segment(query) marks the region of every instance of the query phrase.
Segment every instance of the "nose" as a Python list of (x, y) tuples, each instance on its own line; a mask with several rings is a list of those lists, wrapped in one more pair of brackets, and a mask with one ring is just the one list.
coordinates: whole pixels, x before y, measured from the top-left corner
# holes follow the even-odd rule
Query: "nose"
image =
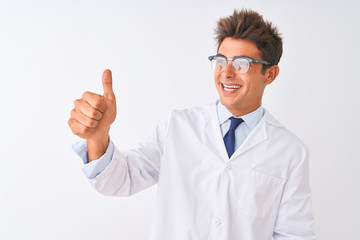
[(232, 60), (227, 60), (227, 64), (223, 72), (223, 74), (224, 74), (226, 78), (232, 78), (236, 76), (236, 73), (232, 65)]

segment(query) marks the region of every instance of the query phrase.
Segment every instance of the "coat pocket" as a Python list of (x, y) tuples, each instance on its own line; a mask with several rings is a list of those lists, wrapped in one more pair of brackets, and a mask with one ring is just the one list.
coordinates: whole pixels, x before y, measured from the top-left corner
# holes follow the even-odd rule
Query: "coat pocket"
[(276, 200), (279, 200), (282, 189), (284, 185), (284, 181), (278, 178), (261, 173), (251, 170), (245, 174), (244, 178), (242, 178), (242, 182), (238, 192), (238, 202), (237, 207), (239, 210), (247, 215), (257, 218), (265, 218), (268, 214), (271, 208), (275, 206)]

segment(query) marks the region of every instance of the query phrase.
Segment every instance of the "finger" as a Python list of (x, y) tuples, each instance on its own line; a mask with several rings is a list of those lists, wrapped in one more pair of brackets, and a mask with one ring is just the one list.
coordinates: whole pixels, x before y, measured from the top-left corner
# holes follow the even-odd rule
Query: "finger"
[(115, 95), (113, 91), (112, 84), (112, 75), (111, 70), (107, 69), (103, 72), (102, 79), (103, 89), (104, 93), (103, 96), (108, 99), (111, 100), (115, 100)]
[(79, 112), (80, 112), (89, 118), (97, 120), (100, 120), (102, 117), (102, 113), (98, 110), (93, 107), (87, 102), (83, 100), (79, 99), (81, 100), (75, 100), (74, 105), (75, 105), (75, 109)]
[(82, 98), (85, 101), (94, 108), (100, 111), (100, 112), (104, 112), (106, 109), (106, 104), (104, 101), (102, 96), (98, 94), (93, 93), (86, 91), (88, 92), (83, 93)]
[(74, 134), (78, 136), (79, 136), (79, 132), (75, 130), (74, 125), (76, 121), (74, 119), (70, 118), (68, 121), (68, 124), (70, 128), (73, 133)]
[(75, 119), (71, 118), (70, 118), (68, 122), (68, 124), (73, 133), (78, 136), (85, 139), (89, 138), (94, 131), (94, 128), (89, 128), (84, 125), (83, 125)]
[(88, 117), (82, 113), (78, 111), (75, 109), (74, 108), (71, 112), (71, 118), (75, 119), (82, 124), (90, 128), (95, 128), (98, 124), (98, 120), (93, 119)]

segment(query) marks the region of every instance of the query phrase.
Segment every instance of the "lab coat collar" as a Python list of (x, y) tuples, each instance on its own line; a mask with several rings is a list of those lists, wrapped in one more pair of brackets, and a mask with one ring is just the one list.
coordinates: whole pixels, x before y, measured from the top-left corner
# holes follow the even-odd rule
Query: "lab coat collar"
[(209, 145), (216, 148), (224, 161), (228, 162), (246, 152), (267, 139), (268, 136), (267, 131), (267, 124), (269, 124), (278, 127), (283, 127), (283, 125), (279, 122), (264, 108), (264, 115), (260, 121), (254, 129), (250, 133), (244, 141), (240, 146), (229, 159), (224, 142), (222, 136), (219, 121), (217, 114), (217, 104), (219, 100), (217, 100), (211, 105), (210, 109), (211, 113), (205, 126), (205, 131), (208, 135), (209, 141), (208, 140)]
[(221, 125), (231, 117), (240, 118), (242, 118), (244, 122), (248, 127), (252, 131), (261, 119), (263, 117), (264, 113), (263, 107), (261, 106), (255, 110), (247, 114), (240, 116), (237, 117), (233, 115), (232, 114), (219, 100), (216, 103), (217, 109), (217, 113), (220, 126)]
[[(220, 125), (225, 122), (228, 118), (232, 116), (230, 112), (227, 110), (225, 106), (223, 106), (219, 100), (216, 100), (211, 106), (213, 112), (215, 107), (216, 116), (218, 117), (219, 125)], [(283, 124), (282, 124), (271, 115), (266, 108), (261, 105), (258, 109), (253, 112), (252, 113), (253, 113), (259, 109), (262, 108), (264, 111), (263, 118), (265, 118), (267, 123), (271, 124), (272, 125), (280, 127), (284, 127)], [(219, 115), (217, 112), (217, 108), (218, 104), (219, 106), (218, 110), (222, 111), (226, 111), (229, 113)], [(219, 117), (222, 115), (224, 117)], [(245, 116), (249, 115), (248, 114), (247, 115), (243, 115)], [(250, 116), (251, 113), (249, 113)]]

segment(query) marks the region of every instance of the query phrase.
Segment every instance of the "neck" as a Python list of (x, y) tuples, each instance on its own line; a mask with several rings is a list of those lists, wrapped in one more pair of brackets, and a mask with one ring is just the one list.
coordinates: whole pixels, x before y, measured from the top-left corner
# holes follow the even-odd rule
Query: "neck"
[(261, 103), (254, 106), (250, 106), (245, 108), (235, 108), (227, 107), (226, 105), (226, 107), (231, 114), (237, 117), (243, 116), (252, 112), (259, 108), (261, 105)]

